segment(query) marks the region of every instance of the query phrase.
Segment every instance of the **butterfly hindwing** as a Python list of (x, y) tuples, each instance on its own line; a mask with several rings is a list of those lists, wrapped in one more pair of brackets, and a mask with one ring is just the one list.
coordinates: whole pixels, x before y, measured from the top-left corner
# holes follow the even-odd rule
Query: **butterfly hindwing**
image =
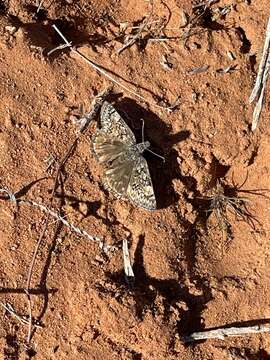
[(140, 207), (145, 208), (149, 210), (156, 210), (156, 201), (151, 178), (149, 171), (148, 165), (145, 159), (141, 155), (135, 165), (132, 172), (130, 179), (129, 185), (127, 189), (127, 197), (136, 205)]
[(128, 161), (121, 162), (121, 157), (117, 159), (116, 163), (114, 162), (111, 167), (106, 170), (105, 175), (105, 187), (113, 193), (117, 198), (126, 197), (127, 190), (129, 185), (134, 166), (134, 161), (132, 161), (126, 162)]

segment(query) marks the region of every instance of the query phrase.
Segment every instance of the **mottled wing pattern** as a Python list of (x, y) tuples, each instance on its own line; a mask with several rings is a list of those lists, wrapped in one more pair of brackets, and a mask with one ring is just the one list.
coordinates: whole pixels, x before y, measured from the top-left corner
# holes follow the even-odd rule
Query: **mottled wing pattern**
[(102, 106), (100, 115), (101, 123), (102, 130), (106, 133), (110, 134), (119, 140), (123, 142), (128, 145), (132, 145), (136, 144), (136, 140), (134, 134), (125, 122), (120, 115), (111, 104), (105, 101)]
[(126, 194), (129, 199), (136, 205), (143, 208), (150, 210), (156, 210), (156, 201), (150, 174), (149, 171), (148, 165), (145, 159), (140, 155), (133, 169), (130, 179)]

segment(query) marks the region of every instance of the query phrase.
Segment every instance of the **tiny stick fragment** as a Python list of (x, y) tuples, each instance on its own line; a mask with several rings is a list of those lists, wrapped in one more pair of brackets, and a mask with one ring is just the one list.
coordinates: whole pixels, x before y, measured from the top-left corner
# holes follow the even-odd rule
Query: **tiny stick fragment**
[(243, 336), (260, 333), (270, 332), (270, 325), (254, 325), (256, 326), (244, 327), (240, 327), (222, 328), (211, 330), (199, 332), (195, 332), (188, 336), (183, 337), (182, 339), (184, 343), (186, 343), (198, 341), (208, 339), (218, 339), (223, 340), (227, 337), (232, 337)]
[(124, 269), (125, 277), (126, 281), (129, 286), (132, 286), (134, 283), (135, 278), (130, 259), (128, 247), (128, 243), (126, 239), (124, 239), (123, 242), (122, 247), (123, 253)]
[(261, 89), (262, 85), (262, 80), (265, 69), (266, 64), (268, 59), (270, 43), (270, 18), (269, 16), (266, 32), (264, 46), (261, 60), (259, 66), (258, 72), (255, 84), (249, 99), (249, 102), (252, 103), (258, 95)]
[(110, 86), (105, 89), (96, 96), (93, 101), (91, 105), (91, 110), (88, 112), (84, 114), (82, 118), (78, 120), (79, 126), (79, 134), (83, 133), (86, 129), (91, 121), (96, 117), (105, 99), (111, 91), (112, 87)]
[(192, 75), (197, 74), (203, 73), (207, 71), (209, 69), (209, 65), (206, 65), (196, 68), (193, 69), (188, 71), (188, 73)]
[(39, 4), (38, 5), (37, 12), (36, 10), (37, 14), (40, 10), (43, 4), (44, 0), (40, 0)]
[(251, 104), (256, 98), (258, 99), (253, 113), (252, 130), (253, 132), (256, 128), (261, 114), (263, 103), (264, 95), (267, 79), (269, 74), (270, 66), (270, 54), (269, 56), (270, 48), (270, 18), (269, 16), (266, 32), (264, 45), (263, 52), (256, 80), (255, 85), (250, 96), (249, 101)]
[[(0, 305), (15, 318), (23, 324), (29, 326), (29, 320), (28, 320), (24, 317), (17, 314), (11, 305), (11, 304), (8, 303), (6, 304), (2, 302), (0, 302)], [(40, 325), (36, 324), (34, 325), (37, 327), (41, 327)]]

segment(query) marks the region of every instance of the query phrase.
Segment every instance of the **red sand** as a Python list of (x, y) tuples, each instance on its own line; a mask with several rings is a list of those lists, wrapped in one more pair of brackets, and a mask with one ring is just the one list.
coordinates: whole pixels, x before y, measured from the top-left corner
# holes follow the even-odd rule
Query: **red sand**
[[(133, 45), (117, 55), (124, 39), (120, 35), (120, 23), (139, 23), (150, 11), (145, 0), (131, 1), (44, 1), (42, 11), (36, 16), (35, 1), (3, 1), (0, 10), (0, 106), (1, 186), (20, 192), (22, 197), (48, 204), (53, 183), (53, 174), (46, 173), (48, 158), (52, 156), (59, 160), (75, 137), (76, 128), (73, 119), (88, 110), (95, 95), (111, 83), (69, 50), (55, 52), (48, 58), (47, 52), (62, 42), (50, 26), (56, 22), (65, 34), (83, 53), (119, 76), (118, 80), (147, 99), (149, 103), (143, 103), (116, 85), (112, 99), (118, 108), (127, 114), (132, 128), (140, 140), (141, 117), (145, 120), (146, 136), (155, 151), (165, 156), (165, 164), (155, 157), (147, 155), (159, 208), (153, 212), (136, 208), (130, 203), (115, 199), (102, 187), (102, 169), (91, 152), (90, 138), (97, 125), (93, 123), (66, 164), (63, 176), (63, 189), (59, 188), (53, 206), (71, 222), (111, 244), (120, 245), (123, 238), (129, 239), (136, 278), (135, 289), (131, 291), (125, 284), (121, 251), (105, 257), (95, 244), (73, 233), (51, 220), (37, 258), (32, 283), (33, 316), (44, 325), (33, 333), (32, 344), (36, 359), (102, 359), (185, 360), (270, 359), (270, 335), (266, 334), (220, 340), (211, 340), (188, 346), (181, 341), (182, 336), (202, 329), (226, 325), (247, 324), (270, 317), (269, 276), (269, 207), (267, 198), (249, 195), (252, 214), (261, 222), (254, 229), (230, 215), (232, 238), (228, 243), (215, 223), (213, 214), (203, 224), (204, 213), (200, 211), (198, 198), (212, 194), (217, 179), (227, 186), (240, 185), (249, 173), (243, 190), (269, 188), (269, 107), (268, 94), (257, 132), (250, 132), (253, 108), (248, 102), (260, 60), (269, 10), (269, 0), (221, 1), (211, 7), (212, 17), (204, 16), (197, 33), (189, 38), (187, 50), (179, 38), (185, 30), (180, 28), (183, 10), (192, 15), (191, 1), (184, 0), (154, 1), (153, 19), (169, 19), (164, 33), (177, 39), (165, 42), (149, 41), (143, 46)], [(38, 238), (44, 225), (45, 215), (36, 208), (21, 205), (17, 212), (15, 204), (1, 200), (0, 254), (1, 302), (10, 303), (19, 314), (28, 315), (27, 301), (24, 292), (29, 264)], [(0, 313), (0, 357), (4, 359), (25, 359), (24, 343), (28, 329), (2, 309)], [(213, 21), (214, 10), (232, 5), (230, 13)], [(170, 113), (153, 104), (173, 104), (178, 96), (180, 105)], [(189, 74), (190, 70), (209, 65), (208, 71), (198, 74)], [(216, 71), (237, 64), (231, 73), (221, 74)], [(166, 69), (161, 63), (164, 55), (173, 69)], [(49, 178), (27, 186), (44, 175)], [(235, 60), (230, 59), (228, 52), (234, 53)]]

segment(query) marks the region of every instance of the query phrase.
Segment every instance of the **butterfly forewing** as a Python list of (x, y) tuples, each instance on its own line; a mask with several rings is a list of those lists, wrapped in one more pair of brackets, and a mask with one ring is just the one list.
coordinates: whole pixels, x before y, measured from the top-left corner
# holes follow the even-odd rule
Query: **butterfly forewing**
[(120, 115), (111, 104), (105, 101), (102, 106), (101, 111), (101, 124), (103, 131), (113, 135), (116, 138), (121, 141), (121, 139), (124, 143), (132, 145), (137, 143), (134, 135), (131, 130), (125, 122)]
[(105, 133), (102, 128), (101, 130), (97, 130), (93, 137), (92, 136), (93, 148), (95, 153), (98, 159), (101, 163), (108, 164), (112, 163), (112, 162), (122, 154), (126, 152), (127, 146), (126, 144), (120, 141), (112, 135)]

